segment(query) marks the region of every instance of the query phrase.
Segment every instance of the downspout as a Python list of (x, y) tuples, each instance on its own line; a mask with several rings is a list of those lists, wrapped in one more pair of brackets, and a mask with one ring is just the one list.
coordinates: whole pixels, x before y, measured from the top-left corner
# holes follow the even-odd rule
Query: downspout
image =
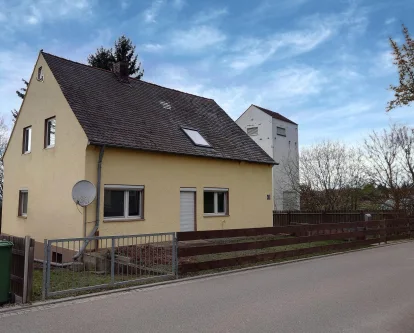
[[(100, 220), (101, 194), (101, 180), (102, 166), (102, 162), (104, 154), (105, 149), (105, 145), (102, 145), (100, 151), (98, 160), (97, 171), (97, 183), (96, 212), (96, 219), (95, 226), (87, 237), (93, 237), (98, 229), (99, 229)], [(77, 252), (73, 258), (75, 260), (79, 258), (82, 254), (89, 243), (89, 240), (85, 240), (84, 244), (82, 246), (79, 251), (80, 252)], [(86, 227), (86, 218), (85, 220), (85, 229)]]

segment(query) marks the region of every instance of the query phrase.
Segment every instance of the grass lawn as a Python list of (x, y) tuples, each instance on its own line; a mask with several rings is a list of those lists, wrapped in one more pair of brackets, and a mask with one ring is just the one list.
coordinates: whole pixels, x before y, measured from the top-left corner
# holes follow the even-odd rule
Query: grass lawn
[[(52, 292), (66, 290), (83, 287), (96, 286), (103, 284), (108, 284), (111, 282), (111, 278), (110, 274), (102, 275), (87, 271), (75, 272), (68, 269), (52, 269), (50, 279), (50, 291)], [(101, 288), (68, 293), (63, 295), (57, 295), (47, 298), (58, 298), (73, 295), (79, 295), (97, 292), (98, 291), (120, 288), (132, 285), (138, 285), (157, 282), (168, 277), (165, 276), (141, 275), (142, 281), (135, 281), (128, 283), (115, 285), (113, 286), (109, 285)], [(33, 300), (42, 300), (42, 291), (43, 271), (35, 268), (33, 278)], [(129, 276), (125, 275), (115, 275), (115, 282), (119, 282), (131, 280), (138, 277), (130, 275)]]

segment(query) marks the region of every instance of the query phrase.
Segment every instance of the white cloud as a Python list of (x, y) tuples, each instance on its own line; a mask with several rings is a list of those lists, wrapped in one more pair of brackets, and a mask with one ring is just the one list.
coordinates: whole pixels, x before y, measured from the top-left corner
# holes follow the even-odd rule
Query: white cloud
[(127, 9), (130, 5), (129, 1), (127, 0), (121, 0), (120, 5), (121, 5), (121, 9), (123, 10)]
[(149, 8), (146, 9), (143, 14), (144, 18), (144, 21), (147, 23), (155, 23), (156, 21), (156, 19), (161, 9), (164, 2), (163, 0), (154, 0)]
[(200, 12), (194, 17), (193, 22), (195, 24), (204, 24), (211, 21), (215, 20), (223, 16), (228, 14), (228, 12), (227, 8), (219, 8), (217, 9), (211, 9), (207, 11), (204, 11)]
[(164, 49), (164, 46), (160, 44), (156, 43), (146, 43), (148, 44), (144, 44), (142, 47), (143, 50), (149, 52), (158, 52)]
[(179, 9), (179, 10), (182, 9), (185, 4), (185, 0), (173, 0), (172, 4), (174, 8)]
[(299, 66), (297, 67), (290, 67), (273, 73), (271, 81), (268, 84), (268, 90), (273, 92), (271, 97), (279, 100), (286, 99), (296, 99), (306, 97), (320, 93), (324, 84), (328, 81), (321, 72), (311, 67), (305, 66)]
[(157, 67), (146, 79), (171, 88), (214, 99), (234, 120), (251, 104), (265, 105), (275, 110), (282, 108), (300, 105), (321, 92), (328, 81), (321, 72), (311, 67), (305, 66), (290, 67), (277, 71), (271, 72), (261, 76), (255, 76), (253, 79), (241, 84), (225, 84), (195, 71), (182, 66), (166, 65)]
[(225, 58), (224, 61), (231, 68), (237, 71), (242, 71), (250, 67), (260, 65), (279, 52), (279, 58), (284, 58), (308, 52), (315, 48), (320, 44), (327, 40), (333, 33), (328, 27), (319, 26), (316, 30), (299, 30), (281, 33), (263, 39), (257, 38), (246, 38), (239, 40), (232, 50), (236, 51), (231, 55)]
[(394, 57), (391, 51), (389, 50), (385, 50), (381, 51), (371, 59), (373, 64), (369, 72), (372, 76), (377, 77), (386, 76), (392, 73), (396, 72), (396, 70), (393, 63), (394, 59)]
[(28, 81), (33, 70), (33, 67), (36, 60), (37, 52), (33, 50), (26, 45), (21, 45), (12, 50), (4, 50), (0, 51), (0, 71), (3, 75), (0, 75), (0, 100), (2, 100), (1, 114), (5, 119), (9, 126), (11, 127), (11, 115), (10, 111), (15, 108), (19, 110), (22, 100), (16, 95), (15, 91), (23, 87), (24, 85), (22, 78)]
[(394, 17), (392, 17), (385, 20), (385, 22), (386, 25), (389, 25), (395, 22), (396, 20), (396, 18)]
[(83, 19), (93, 14), (92, 8), (97, 0), (62, 0), (58, 1), (52, 0), (41, 0), (37, 1), (29, 0), (24, 0), (5, 3), (5, 0), (0, 0), (0, 6), (5, 12), (0, 15), (4, 18), (0, 20), (7, 23), (7, 28), (9, 32), (24, 28), (25, 25), (38, 25), (46, 21), (54, 21), (64, 19)]
[(226, 40), (226, 35), (216, 28), (207, 26), (199, 26), (188, 29), (190, 30), (181, 30), (175, 31), (172, 35), (171, 41), (171, 45), (177, 52), (178, 50), (185, 51), (199, 51), (205, 48), (210, 47), (221, 43)]

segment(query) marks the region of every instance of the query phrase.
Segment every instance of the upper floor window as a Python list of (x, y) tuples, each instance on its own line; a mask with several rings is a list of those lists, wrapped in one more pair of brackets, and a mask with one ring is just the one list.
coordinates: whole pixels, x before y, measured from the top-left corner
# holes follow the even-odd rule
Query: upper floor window
[(247, 129), (247, 134), (250, 136), (257, 136), (258, 134), (258, 127), (250, 127), (248, 128)]
[(50, 148), (55, 146), (55, 142), (56, 124), (56, 118), (54, 117), (50, 118), (45, 120), (45, 148)]
[(23, 129), (23, 139), (22, 152), (23, 154), (32, 152), (31, 151), (31, 134), (32, 130), (31, 126), (30, 126)]
[(286, 128), (278, 127), (277, 128), (277, 135), (282, 136), (286, 136)]
[(41, 65), (38, 69), (37, 74), (37, 80), (39, 81), (43, 81), (43, 70)]

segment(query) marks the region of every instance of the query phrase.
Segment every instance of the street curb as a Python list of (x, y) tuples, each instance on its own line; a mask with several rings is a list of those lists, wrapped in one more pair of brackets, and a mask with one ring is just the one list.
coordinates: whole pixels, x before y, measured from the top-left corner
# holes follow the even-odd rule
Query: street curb
[(413, 240), (405, 240), (403, 241), (397, 241), (390, 243), (377, 245), (373, 245), (376, 247), (370, 247), (339, 252), (304, 258), (295, 259), (286, 261), (254, 266), (221, 272), (195, 276), (179, 279), (165, 281), (148, 284), (140, 285), (105, 291), (78, 296), (72, 296), (59, 299), (44, 301), (39, 301), (32, 304), (24, 305), (13, 305), (0, 310), (0, 315), (10, 312), (22, 311), (34, 308), (68, 302), (108, 295), (118, 293), (123, 293), (148, 289), (160, 286), (175, 284), (179, 284), (184, 282), (204, 279), (245, 272), (253, 270), (261, 270), (270, 268), (276, 266), (285, 265), (305, 261), (309, 261), (338, 255), (375, 249), (378, 248), (391, 246), (406, 243), (413, 242)]

